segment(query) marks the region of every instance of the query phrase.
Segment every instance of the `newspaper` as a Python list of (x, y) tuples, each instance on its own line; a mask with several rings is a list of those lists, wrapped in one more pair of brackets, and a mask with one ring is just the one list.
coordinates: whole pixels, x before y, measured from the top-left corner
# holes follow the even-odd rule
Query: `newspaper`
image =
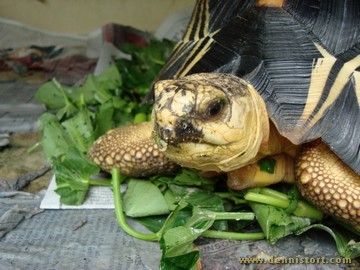
[[(79, 206), (73, 206), (60, 203), (60, 197), (55, 191), (56, 187), (55, 175), (51, 180), (47, 190), (43, 199), (41, 202), (40, 207), (42, 209), (114, 209), (114, 204), (113, 193), (109, 187), (101, 186), (93, 186), (90, 188), (86, 198), (83, 204)], [(123, 190), (126, 189), (124, 185)]]

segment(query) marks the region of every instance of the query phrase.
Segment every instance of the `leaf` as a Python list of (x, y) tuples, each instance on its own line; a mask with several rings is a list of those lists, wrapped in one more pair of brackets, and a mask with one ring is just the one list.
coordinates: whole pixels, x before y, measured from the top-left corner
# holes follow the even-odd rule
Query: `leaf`
[[(96, 171), (85, 155), (93, 141), (110, 129), (117, 126), (132, 123), (134, 116), (138, 113), (150, 114), (151, 104), (145, 106), (140, 103), (148, 91), (153, 80), (163, 64), (168, 49), (174, 45), (168, 42), (162, 46), (162, 42), (155, 41), (151, 48), (145, 51), (139, 48), (131, 52), (132, 56), (137, 61), (127, 61), (121, 69), (121, 76), (117, 66), (113, 66), (98, 76), (88, 75), (83, 85), (70, 87), (61, 84), (54, 79), (40, 87), (36, 93), (36, 99), (46, 105), (48, 109), (57, 110), (56, 115), (46, 113), (40, 117), (40, 128), (43, 134), (42, 143), (47, 160), (54, 168), (58, 185), (57, 193), (61, 195), (61, 201), (68, 204), (80, 204), (86, 196), (89, 186), (88, 182), (91, 173)], [(130, 82), (131, 88), (125, 87), (122, 82), (123, 78)], [(129, 70), (134, 70), (137, 74), (130, 74)], [(131, 81), (130, 78), (135, 78), (140, 81)]]
[(121, 77), (116, 67), (112, 66), (105, 71), (101, 74), (97, 76), (90, 74), (87, 77), (85, 83), (81, 86), (77, 87), (67, 88), (67, 93), (70, 99), (74, 102), (80, 106), (83, 98), (87, 105), (94, 105), (97, 101), (101, 104), (106, 102), (114, 96), (111, 91), (121, 86)]
[(213, 190), (214, 186), (217, 182), (213, 179), (206, 179), (200, 176), (196, 171), (190, 169), (182, 168), (181, 173), (176, 175), (172, 182), (173, 184), (191, 186), (200, 186), (205, 189), (208, 189)]
[(131, 179), (128, 184), (126, 192), (124, 196), (124, 211), (128, 216), (133, 217), (141, 217), (146, 216), (168, 214), (169, 212), (169, 208), (167, 203), (163, 195), (157, 186), (152, 183), (148, 181), (139, 180), (135, 179)]
[[(225, 210), (223, 200), (212, 192), (207, 190), (204, 190), (196, 188), (188, 188), (188, 187), (169, 184), (169, 187), (173, 194), (174, 198), (178, 201), (182, 198), (182, 200), (191, 206), (209, 210), (216, 212), (224, 212)], [(215, 221), (214, 224), (214, 228), (218, 230), (226, 230), (228, 226), (226, 221)]]
[[(169, 261), (178, 262), (175, 264), (183, 265), (182, 259), (185, 254), (189, 254), (193, 249), (193, 242), (204, 232), (210, 228), (215, 221), (216, 215), (214, 212), (205, 210), (197, 207), (193, 207), (193, 212), (191, 217), (187, 221), (184, 225), (182, 225), (167, 229), (162, 236), (161, 241), (161, 247), (163, 254), (161, 262), (169, 262), (168, 258), (174, 258)], [(191, 261), (190, 268), (195, 264), (197, 260)]]
[(81, 109), (76, 115), (65, 121), (61, 123), (65, 128), (66, 132), (68, 133), (73, 145), (77, 146), (78, 149), (81, 153), (86, 154), (88, 150), (91, 146), (94, 141), (94, 135), (90, 111), (86, 109)]
[(67, 100), (66, 99), (65, 105), (64, 107), (58, 110), (56, 114), (57, 118), (61, 120), (73, 116), (78, 110), (78, 108), (73, 105), (74, 104)]
[(286, 213), (291, 214), (295, 212), (298, 206), (298, 203), (300, 199), (300, 194), (296, 187), (294, 185), (294, 187), (290, 189), (288, 193), (288, 197), (289, 201), (290, 201), (289, 206), (286, 210)]
[(160, 265), (160, 269), (165, 270), (185, 270), (192, 269), (192, 267), (196, 264), (200, 257), (200, 255), (199, 251), (195, 250), (194, 251), (181, 255), (173, 257), (163, 257), (161, 260)]
[(59, 109), (64, 107), (65, 103), (63, 95), (59, 90), (58, 86), (55, 82), (55, 79), (44, 84), (39, 88), (35, 94), (35, 96), (36, 100), (44, 104), (49, 109)]
[(172, 257), (188, 253), (193, 249), (193, 242), (199, 235), (193, 233), (190, 227), (184, 226), (176, 226), (178, 227), (171, 228), (164, 233), (162, 238), (163, 242), (162, 249), (165, 257)]
[(49, 162), (52, 166), (54, 170), (58, 187), (55, 191), (60, 195), (60, 201), (65, 204), (78, 205), (82, 203), (86, 196), (89, 186), (89, 182), (90, 176), (99, 172), (99, 168), (88, 159), (83, 153), (87, 151), (86, 146), (92, 143), (89, 126), (85, 124), (87, 120), (85, 112), (80, 113), (73, 119), (69, 119), (66, 125), (67, 131), (60, 123), (57, 117), (49, 113), (43, 114), (40, 118), (40, 129), (42, 133), (42, 143), (44, 152)]
[(176, 203), (177, 201), (172, 190), (168, 189), (165, 191), (164, 198), (166, 201), (168, 205), (170, 211), (173, 211), (176, 207), (177, 204)]
[(64, 157), (53, 160), (53, 166), (55, 173), (56, 177), (57, 189), (54, 191), (59, 194), (61, 198), (59, 199), (63, 203), (73, 205), (78, 205), (82, 204), (86, 196), (87, 192), (89, 188), (89, 184), (90, 176), (99, 173), (99, 168), (94, 164), (86, 157), (80, 154), (76, 148), (70, 147), (67, 153)]
[(167, 216), (165, 215), (162, 215), (158, 216), (152, 216), (140, 217), (134, 218), (135, 220), (144, 226), (151, 231), (155, 233), (160, 231), (167, 218)]
[(195, 190), (191, 192), (185, 197), (186, 202), (187, 202), (191, 205), (199, 207), (204, 209), (211, 210), (217, 212), (223, 212), (224, 208), (222, 199), (213, 193), (205, 190)]
[[(201, 230), (204, 231), (210, 228), (215, 220), (216, 216), (215, 212), (206, 210), (202, 208), (197, 207), (193, 207), (193, 214), (186, 224), (186, 226), (190, 227), (197, 230)], [(196, 233), (199, 235), (202, 233), (198, 234), (199, 232)]]
[(42, 133), (42, 142), (43, 150), (48, 161), (51, 165), (53, 160), (58, 158), (62, 156), (68, 152), (68, 149), (71, 144), (71, 140), (69, 136), (65, 131), (64, 127), (60, 124), (58, 119), (55, 115), (48, 113), (44, 113), (39, 119), (39, 128)]
[(64, 186), (64, 187), (60, 185), (55, 191), (60, 197), (60, 202), (67, 205), (73, 205), (78, 206), (76, 205), (81, 205), (85, 199), (88, 191), (74, 190), (66, 186)]
[(114, 108), (113, 103), (111, 100), (100, 105), (95, 116), (95, 132), (94, 137), (97, 138), (104, 134), (113, 127), (113, 120), (112, 120), (114, 112)]
[(100, 85), (104, 88), (107, 89), (115, 89), (119, 87), (121, 87), (122, 83), (121, 74), (120, 76), (119, 70), (115, 67), (117, 66), (111, 66), (111, 67), (106, 70), (106, 71), (102, 73), (97, 77)]
[(264, 232), (269, 243), (274, 244), (280, 239), (288, 235), (293, 234), (300, 229), (305, 228), (311, 225), (311, 220), (308, 218), (292, 216), (288, 215), (285, 210), (280, 208), (269, 205), (259, 203), (255, 203), (251, 202), (250, 205), (252, 209), (255, 214), (261, 228), (263, 232)]

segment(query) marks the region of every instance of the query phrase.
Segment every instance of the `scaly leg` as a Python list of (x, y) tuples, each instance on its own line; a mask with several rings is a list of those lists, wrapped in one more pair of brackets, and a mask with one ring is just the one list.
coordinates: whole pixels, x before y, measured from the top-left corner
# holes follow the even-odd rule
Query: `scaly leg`
[(145, 122), (135, 125), (131, 125), (111, 130), (99, 138), (93, 145), (88, 154), (90, 157), (102, 170), (110, 172), (112, 168), (117, 167), (123, 175), (139, 177), (149, 176), (174, 171), (178, 166), (165, 157), (163, 153), (159, 150), (157, 145), (152, 141), (152, 134), (153, 126), (151, 122)]
[(354, 226), (357, 230), (360, 230), (360, 176), (358, 175), (346, 165), (323, 143), (319, 140), (303, 145), (297, 155), (295, 163), (295, 170), (297, 181), (297, 185), (302, 195), (311, 202), (329, 214), (339, 219), (347, 222)]

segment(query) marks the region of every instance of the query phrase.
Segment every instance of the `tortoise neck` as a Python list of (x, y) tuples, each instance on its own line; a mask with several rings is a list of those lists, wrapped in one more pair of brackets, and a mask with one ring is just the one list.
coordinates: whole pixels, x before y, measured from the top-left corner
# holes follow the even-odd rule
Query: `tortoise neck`
[(259, 154), (263, 155), (264, 156), (272, 155), (282, 153), (284, 152), (292, 156), (294, 156), (297, 148), (298, 147), (293, 144), (286, 138), (279, 133), (276, 127), (270, 119), (269, 121), (269, 135), (268, 140), (264, 140), (259, 150)]

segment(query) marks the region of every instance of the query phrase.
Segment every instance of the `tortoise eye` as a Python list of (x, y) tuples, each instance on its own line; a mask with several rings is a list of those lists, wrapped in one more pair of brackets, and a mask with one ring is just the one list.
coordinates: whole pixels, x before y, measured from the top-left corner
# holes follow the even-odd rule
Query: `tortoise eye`
[(224, 107), (225, 103), (224, 99), (218, 99), (209, 103), (206, 109), (205, 113), (205, 117), (208, 118), (212, 118), (218, 116), (222, 111)]

